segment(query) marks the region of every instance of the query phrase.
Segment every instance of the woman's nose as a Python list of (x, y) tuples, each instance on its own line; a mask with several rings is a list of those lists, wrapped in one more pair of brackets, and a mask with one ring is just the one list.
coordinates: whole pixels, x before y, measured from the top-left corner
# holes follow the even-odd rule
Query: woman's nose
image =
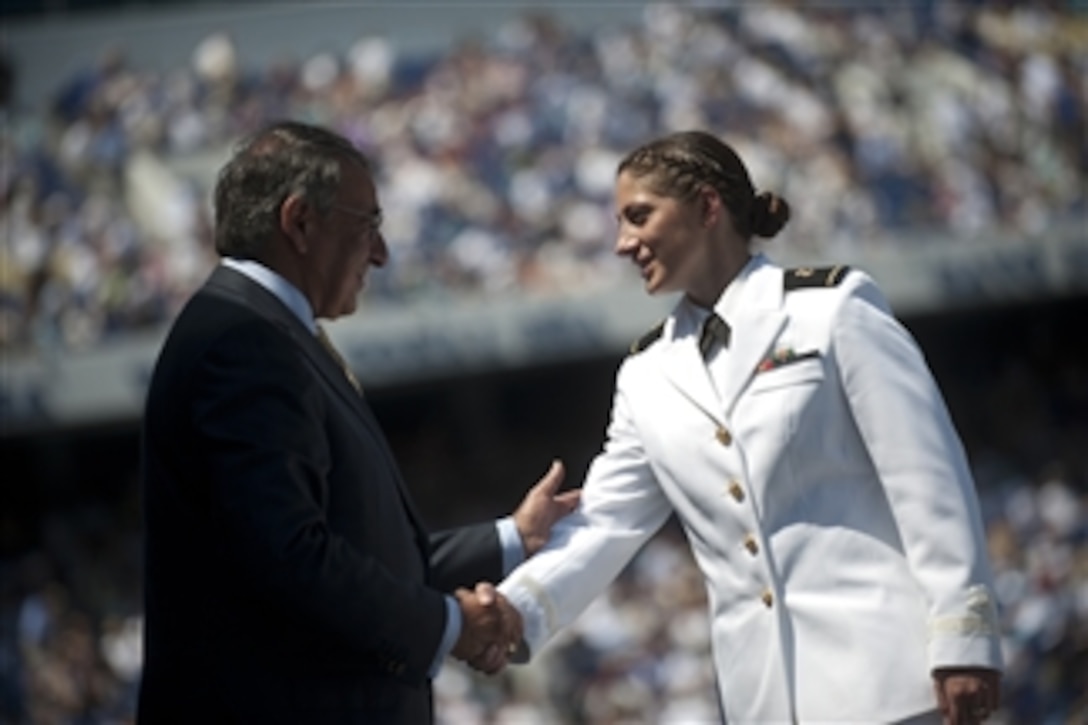
[(621, 229), (617, 235), (616, 241), (614, 247), (614, 252), (618, 255), (627, 255), (632, 253), (638, 247), (638, 240), (636, 235), (627, 232)]

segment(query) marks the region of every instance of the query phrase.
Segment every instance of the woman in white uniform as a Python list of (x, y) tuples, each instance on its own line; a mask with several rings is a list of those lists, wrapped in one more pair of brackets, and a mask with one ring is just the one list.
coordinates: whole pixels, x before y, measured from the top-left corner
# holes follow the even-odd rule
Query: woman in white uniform
[(683, 293), (669, 316), (634, 345), (618, 374), (607, 442), (587, 473), (580, 510), (558, 524), (547, 548), (512, 573), (499, 587), (524, 619), (525, 646), (514, 662), (535, 652), (598, 596), (672, 513), (676, 512), (707, 582), (714, 659), (723, 715), (730, 722), (941, 722), (978, 723), (999, 707), (1001, 660), (992, 582), (976, 492), (957, 433), (921, 353), (868, 275), (843, 267), (784, 270), (749, 249), (751, 237), (773, 237), (790, 218), (787, 201), (770, 193), (756, 194), (745, 165), (730, 147), (708, 132), (683, 132), (655, 140), (631, 152), (619, 165), (614, 195), (619, 232), (615, 251), (638, 265), (648, 294)]

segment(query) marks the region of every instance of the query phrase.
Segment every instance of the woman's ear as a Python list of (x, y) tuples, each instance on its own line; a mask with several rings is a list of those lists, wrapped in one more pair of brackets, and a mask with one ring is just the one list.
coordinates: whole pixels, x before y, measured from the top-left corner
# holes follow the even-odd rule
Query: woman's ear
[(717, 224), (722, 214), (722, 203), (721, 198), (716, 190), (708, 186), (703, 186), (699, 192), (699, 201), (701, 208), (703, 227), (710, 228)]
[(279, 210), (279, 228), (296, 252), (302, 254), (306, 252), (308, 247), (307, 227), (312, 223), (312, 207), (300, 194), (291, 194), (282, 203)]

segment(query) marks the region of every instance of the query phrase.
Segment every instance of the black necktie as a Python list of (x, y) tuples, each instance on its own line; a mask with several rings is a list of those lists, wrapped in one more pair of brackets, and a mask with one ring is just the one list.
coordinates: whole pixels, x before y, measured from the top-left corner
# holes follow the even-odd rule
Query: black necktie
[(317, 337), (319, 341), (329, 354), (338, 364), (351, 385), (361, 394), (362, 390), (361, 385), (346, 361), (332, 343), (322, 325), (317, 325)]
[(704, 359), (708, 358), (716, 343), (720, 343), (724, 347), (728, 347), (731, 331), (729, 325), (719, 316), (715, 313), (711, 313), (704, 321), (699, 341), (699, 349)]

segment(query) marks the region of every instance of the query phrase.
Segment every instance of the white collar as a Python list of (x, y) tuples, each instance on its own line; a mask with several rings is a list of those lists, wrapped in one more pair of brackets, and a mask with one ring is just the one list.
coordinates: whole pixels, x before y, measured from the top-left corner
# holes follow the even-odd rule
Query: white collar
[(313, 334), (317, 335), (317, 325), (310, 303), (300, 290), (279, 274), (261, 263), (253, 260), (240, 260), (226, 257), (221, 259), (221, 264), (244, 275), (268, 291), (280, 300)]
[(705, 320), (713, 311), (728, 322), (738, 318), (744, 289), (753, 273), (768, 262), (767, 257), (760, 252), (752, 255), (742, 268), (729, 283), (712, 308), (708, 309), (691, 301), (685, 294), (677, 311), (677, 324), (676, 337), (686, 334), (698, 334)]

